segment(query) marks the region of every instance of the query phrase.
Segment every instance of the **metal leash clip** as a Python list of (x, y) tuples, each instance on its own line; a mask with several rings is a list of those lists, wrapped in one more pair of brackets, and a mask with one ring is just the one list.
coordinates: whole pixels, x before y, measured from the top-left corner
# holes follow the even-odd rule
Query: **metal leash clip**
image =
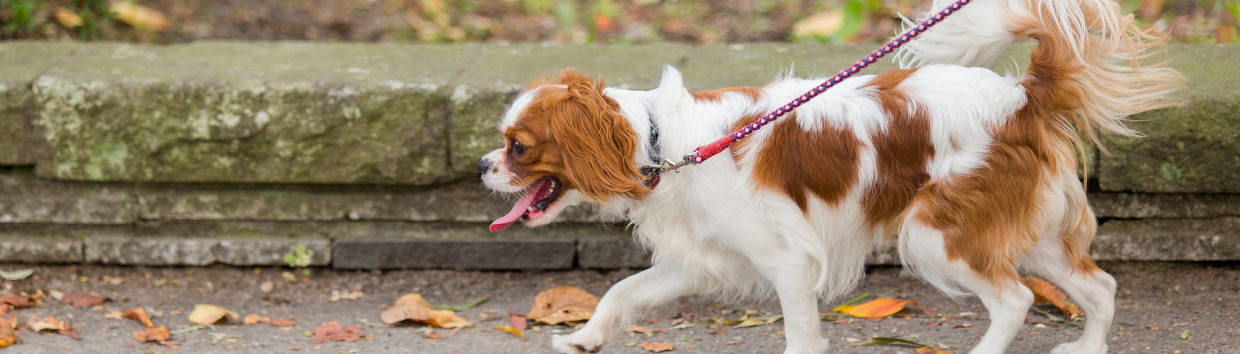
[(681, 168), (691, 163), (691, 159), (696, 155), (695, 151), (684, 156), (682, 161), (676, 162), (669, 159), (664, 159), (658, 164), (646, 166), (648, 168), (657, 170), (660, 172), (666, 172), (672, 170), (678, 173), (681, 173)]

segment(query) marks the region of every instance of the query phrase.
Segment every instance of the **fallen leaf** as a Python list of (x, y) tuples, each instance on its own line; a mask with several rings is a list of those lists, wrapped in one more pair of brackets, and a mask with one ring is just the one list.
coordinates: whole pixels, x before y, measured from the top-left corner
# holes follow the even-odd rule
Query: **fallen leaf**
[(743, 328), (763, 325), (771, 323), (780, 319), (784, 316), (780, 314), (778, 315), (774, 315), (752, 318), (746, 318), (741, 321), (735, 327), (739, 328)]
[(525, 318), (549, 324), (557, 324), (562, 322), (587, 320), (591, 318), (600, 299), (580, 288), (569, 286), (561, 286), (542, 291), (536, 296), (533, 306)]
[(56, 9), (54, 16), (58, 23), (65, 27), (70, 29), (81, 26), (83, 23), (83, 19), (71, 10), (62, 6)]
[(270, 318), (260, 316), (256, 314), (252, 313), (248, 315), (243, 319), (243, 324), (248, 325), (260, 323), (268, 323), (272, 321)]
[(842, 11), (834, 10), (829, 10), (815, 13), (793, 24), (792, 31), (792, 35), (796, 38), (800, 38), (817, 36), (822, 37), (829, 37), (839, 32), (843, 27), (845, 20), (845, 16)]
[(880, 318), (889, 316), (898, 312), (903, 309), (905, 305), (912, 304), (916, 302), (904, 300), (899, 300), (888, 298), (880, 298), (857, 305), (844, 305), (838, 306), (832, 310), (861, 318)]
[(361, 290), (353, 290), (349, 292), (342, 292), (333, 290), (331, 295), (328, 301), (351, 300), (356, 300), (361, 298), (365, 295)]
[(1071, 319), (1081, 316), (1084, 313), (1079, 309), (1077, 305), (1067, 300), (1066, 295), (1056, 287), (1043, 279), (1032, 277), (1028, 277), (1020, 279), (1033, 291), (1035, 297), (1035, 303), (1041, 303), (1050, 302)]
[(209, 304), (195, 304), (194, 309), (189, 313), (188, 318), (190, 321), (197, 324), (208, 325), (214, 324), (222, 320), (229, 322), (235, 321), (239, 316), (238, 314), (218, 306)]
[(260, 284), (260, 291), (263, 293), (269, 293), (273, 291), (274, 289), (274, 283), (270, 281), (266, 281)]
[(209, 328), (215, 328), (208, 325), (198, 324), (182, 328), (169, 332), (173, 335), (183, 334)]
[(654, 332), (650, 327), (633, 324), (624, 331), (634, 333), (640, 333), (649, 335)]
[(918, 347), (927, 347), (927, 345), (909, 340), (889, 337), (875, 337), (865, 341), (856, 340), (853, 338), (848, 338), (848, 342), (854, 342), (856, 346), (864, 346), (885, 345), (895, 343), (899, 343), (911, 345)]
[(160, 12), (144, 6), (135, 3), (131, 1), (111, 1), (109, 9), (116, 14), (117, 19), (138, 29), (154, 31), (162, 31), (170, 28), (167, 18)]
[(641, 343), (641, 347), (646, 350), (657, 353), (661, 352), (674, 350), (674, 346), (669, 342), (661, 342), (653, 343), (648, 341), (644, 341)]
[(14, 344), (17, 339), (14, 332), (14, 328), (16, 324), (16, 313), (7, 317), (0, 316), (0, 347), (6, 347)]
[(165, 341), (171, 338), (171, 335), (168, 329), (164, 325), (159, 327), (137, 332), (132, 337), (139, 342), (146, 342), (153, 341), (160, 342)]
[(950, 352), (931, 347), (927, 346), (916, 349), (915, 353), (918, 354), (953, 354)]
[(527, 319), (523, 316), (516, 314), (512, 312), (509, 312), (510, 320), (510, 325), (514, 328), (518, 330), (525, 330), (527, 327)]
[(28, 268), (26, 269), (22, 269), (9, 272), (10, 271), (0, 271), (0, 278), (11, 281), (20, 280), (30, 276), (34, 273), (34, 268)]
[(271, 325), (279, 327), (287, 327), (296, 326), (298, 323), (294, 321), (288, 320), (271, 320), (270, 323)]
[(1189, 330), (1185, 330), (1179, 335), (1180, 339), (1185, 339), (1189, 338)]
[(360, 331), (360, 327), (355, 325), (342, 328), (336, 320), (315, 329), (312, 333), (314, 337), (311, 344), (318, 344), (331, 341), (345, 341), (352, 342), (362, 338), (363, 335)]
[(107, 314), (105, 314), (105, 319), (123, 319), (124, 317), (122, 312), (120, 311), (113, 310), (109, 310)]
[(0, 303), (6, 303), (10, 305), (14, 308), (18, 308), (29, 307), (35, 306), (35, 304), (25, 297), (17, 295), (4, 295), (0, 297)]
[(88, 308), (99, 304), (109, 299), (101, 296), (78, 294), (64, 294), (60, 300), (61, 302), (76, 308)]
[(28, 323), (32, 331), (37, 332), (44, 330), (55, 330), (62, 334), (70, 337), (74, 339), (80, 339), (75, 329), (70, 325), (51, 316), (45, 318), (33, 317)]
[(148, 328), (154, 328), (153, 324), (149, 318), (149, 317), (143, 307), (138, 307), (125, 311), (122, 315), (122, 317), (132, 319), (140, 322)]
[(956, 325), (952, 328), (968, 328), (973, 326), (973, 324), (971, 323), (963, 323), (961, 324)]
[(429, 303), (424, 300), (420, 294), (410, 293), (398, 298), (394, 305), (382, 311), (380, 317), (386, 324), (392, 324), (406, 320), (423, 323), (442, 328), (459, 328), (471, 325), (469, 321), (462, 317), (455, 315), (455, 311), (447, 310), (433, 310)]
[(497, 326), (492, 329), (503, 331), (526, 338), (526, 336), (523, 331), (515, 328), (511, 326), (503, 325), (505, 326)]

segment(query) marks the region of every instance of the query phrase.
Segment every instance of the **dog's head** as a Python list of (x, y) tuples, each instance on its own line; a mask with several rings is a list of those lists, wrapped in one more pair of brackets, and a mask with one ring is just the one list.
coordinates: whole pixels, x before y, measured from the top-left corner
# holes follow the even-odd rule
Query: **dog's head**
[(491, 226), (492, 231), (502, 230), (519, 220), (532, 227), (548, 224), (567, 207), (583, 201), (606, 202), (614, 198), (643, 198), (647, 190), (641, 183), (642, 177), (634, 161), (640, 140), (634, 129), (620, 113), (618, 103), (603, 94), (604, 82), (567, 69), (550, 82), (535, 82), (518, 97), (502, 119), (499, 129), (506, 145), (485, 155), (479, 163), (481, 177), (487, 187), (497, 192), (522, 194), (508, 214), (495, 221)]

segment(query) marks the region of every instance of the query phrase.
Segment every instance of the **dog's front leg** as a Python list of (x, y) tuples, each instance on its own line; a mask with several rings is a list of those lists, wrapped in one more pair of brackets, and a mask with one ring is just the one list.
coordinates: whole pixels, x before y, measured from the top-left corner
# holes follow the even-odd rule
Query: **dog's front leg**
[(820, 319), (818, 315), (818, 308), (817, 297), (812, 288), (813, 281), (804, 276), (811, 273), (801, 265), (783, 264), (768, 270), (769, 277), (778, 295), (784, 316), (786, 347), (785, 354), (818, 354), (826, 352), (829, 342), (820, 335)]
[(622, 280), (609, 289), (598, 304), (594, 315), (581, 330), (565, 336), (553, 336), (552, 345), (558, 351), (569, 354), (574, 354), (586, 352), (593, 353), (601, 349), (602, 345), (609, 341), (652, 308), (682, 296), (694, 293), (695, 281), (684, 275), (681, 270), (671, 266), (657, 264), (651, 268)]

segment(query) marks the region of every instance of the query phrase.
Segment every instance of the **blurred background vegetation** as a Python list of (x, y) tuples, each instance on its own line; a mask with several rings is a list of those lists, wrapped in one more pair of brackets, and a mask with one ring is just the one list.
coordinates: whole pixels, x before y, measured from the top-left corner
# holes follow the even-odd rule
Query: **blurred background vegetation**
[[(917, 16), (928, 9), (929, 0), (210, 0), (0, 0), (0, 39), (103, 40), (154, 43), (173, 43), (207, 39), (238, 40), (300, 40), (445, 43), (461, 42), (647, 43), (665, 41), (691, 43), (778, 41), (845, 43), (882, 42), (898, 28), (901, 14)], [(1135, 14), (1140, 25), (1171, 36), (1176, 42), (1203, 43), (1232, 43), (1240, 32), (1240, 0), (1119, 0), (1124, 11)]]

